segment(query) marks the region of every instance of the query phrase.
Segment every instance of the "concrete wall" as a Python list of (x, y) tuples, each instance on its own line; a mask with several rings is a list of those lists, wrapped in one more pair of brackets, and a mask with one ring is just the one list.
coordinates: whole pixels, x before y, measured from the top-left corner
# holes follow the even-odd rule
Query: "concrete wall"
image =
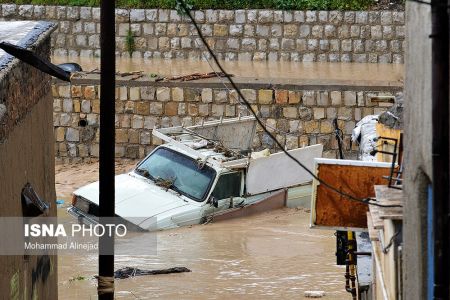
[(405, 109), (405, 178), (404, 189), (405, 193), (404, 212), (404, 259), (403, 263), (404, 269), (404, 299), (426, 299), (427, 281), (427, 268), (426, 259), (427, 255), (426, 242), (427, 231), (426, 227), (427, 199), (427, 186), (432, 180), (432, 130), (431, 107), (431, 40), (429, 36), (431, 32), (431, 13), (430, 6), (406, 2), (408, 44), (406, 54)]
[[(0, 118), (0, 217), (19, 217), (23, 215), (21, 204), (21, 192), (26, 183), (30, 183), (41, 198), (51, 205), (50, 216), (56, 216), (54, 166), (54, 144), (52, 122), (52, 107), (51, 80), (50, 76), (44, 74), (18, 61), (14, 60), (0, 71), (0, 105), (3, 109)], [(0, 290), (4, 299), (57, 299), (57, 259), (53, 256), (6, 256), (0, 255), (0, 266), (2, 275), (0, 279)], [(50, 54), (50, 32), (46, 32), (36, 43), (34, 50), (40, 55), (48, 58)]]
[[(403, 11), (296, 11), (249, 10), (205, 10), (195, 12), (195, 17), (210, 45), (220, 58), (231, 60), (260, 60), (323, 61), (340, 62), (403, 63), (404, 43), (404, 23), (405, 15)], [(151, 9), (118, 9), (116, 13), (117, 55), (128, 56), (126, 38), (129, 30), (133, 35), (135, 51), (132, 56), (148, 58), (182, 58), (201, 59), (204, 51), (192, 25), (173, 10)], [(58, 29), (52, 36), (52, 46), (54, 55), (89, 56), (99, 56), (100, 8), (83, 7), (42, 6), (2, 4), (0, 14), (0, 19), (40, 19), (51, 20), (59, 24)]]
[[(337, 145), (333, 136), (332, 120), (338, 115), (340, 127), (344, 130), (346, 151), (350, 150), (350, 136), (356, 122), (366, 115), (383, 112), (391, 104), (371, 102), (371, 97), (377, 95), (392, 95), (403, 88), (397, 83), (381, 86), (341, 85), (337, 82), (309, 84), (293, 83), (289, 85), (259, 82), (255, 84), (242, 80), (239, 84), (244, 94), (269, 127), (286, 146), (290, 149), (304, 145), (320, 143), (325, 144), (326, 156), (334, 158)], [(116, 157), (142, 158), (161, 142), (152, 136), (151, 131), (155, 126), (162, 127), (197, 124), (204, 120), (231, 117), (248, 114), (244, 106), (238, 104), (236, 92), (226, 90), (219, 80), (204, 82), (184, 82), (156, 83), (145, 78), (135, 81), (118, 81), (115, 103), (116, 111)], [(80, 80), (71, 86), (64, 83), (56, 83), (53, 88), (54, 106), (55, 152), (59, 160), (87, 160), (98, 157), (99, 125), (99, 112), (100, 108), (98, 78), (92, 77), (88, 80)], [(253, 145), (256, 149), (269, 148), (273, 149), (273, 142), (259, 129)], [(84, 127), (79, 126), (82, 118), (88, 125)]]

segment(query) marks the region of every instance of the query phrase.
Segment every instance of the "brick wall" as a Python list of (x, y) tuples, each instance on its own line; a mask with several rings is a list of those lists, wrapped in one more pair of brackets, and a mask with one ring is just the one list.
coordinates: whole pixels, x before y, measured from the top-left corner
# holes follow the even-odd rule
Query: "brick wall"
[[(391, 63), (404, 63), (405, 36), (404, 31), (405, 15), (403, 11), (284, 11), (262, 10), (205, 10), (195, 11), (194, 15), (210, 45), (220, 58), (231, 60), (268, 60), (352, 62)], [(155, 58), (181, 58), (202, 59), (205, 52), (192, 26), (174, 10), (150, 9), (116, 9), (117, 55), (128, 56), (126, 39), (129, 29), (134, 39), (134, 57)], [(59, 24), (58, 29), (52, 36), (52, 47), (54, 55), (89, 56), (99, 56), (100, 8), (82, 7), (44, 6), (2, 4), (0, 14), (1, 19), (44, 19), (51, 20)]]
[[(319, 143), (325, 144), (326, 156), (334, 156), (337, 146), (333, 137), (332, 120), (337, 116), (341, 127), (345, 134), (345, 149), (350, 151), (350, 136), (356, 122), (366, 115), (383, 112), (391, 104), (371, 102), (371, 97), (377, 95), (391, 95), (401, 90), (401, 86), (388, 86), (382, 87), (322, 85), (309, 86), (297, 85), (282, 86), (259, 84), (241, 84), (242, 92), (258, 112), (271, 131), (290, 149), (304, 145)], [(150, 133), (155, 126), (162, 127), (197, 124), (205, 120), (239, 116), (248, 114), (247, 110), (237, 101), (236, 92), (226, 90), (222, 86), (212, 83), (157, 83), (144, 80), (137, 81), (120, 82), (116, 90), (116, 156), (123, 158), (142, 158), (161, 142)], [(89, 82), (75, 83), (71, 86), (60, 82), (53, 85), (54, 105), (55, 151), (59, 160), (88, 160), (97, 158), (99, 150), (99, 114), (100, 104), (98, 79)], [(273, 143), (259, 128), (254, 143), (255, 149), (269, 148), (273, 149)]]

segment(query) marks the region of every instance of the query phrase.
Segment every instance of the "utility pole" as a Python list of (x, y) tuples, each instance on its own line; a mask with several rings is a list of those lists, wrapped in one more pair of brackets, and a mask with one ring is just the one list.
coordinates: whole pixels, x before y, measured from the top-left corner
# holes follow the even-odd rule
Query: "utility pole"
[(448, 0), (431, 0), (432, 32), (431, 36), (432, 40), (432, 130), (433, 134), (432, 138), (433, 170), (432, 188), (433, 202), (433, 217), (434, 249), (429, 249), (430, 253), (427, 255), (433, 255), (434, 269), (429, 268), (429, 272), (428, 277), (432, 276), (430, 282), (433, 286), (427, 288), (432, 292), (431, 296), (435, 299), (449, 299), (450, 295), (449, 287), (450, 283), (449, 276), (450, 271), (449, 248), (449, 201), (450, 197), (449, 180), (449, 152), (450, 148), (449, 131), (449, 55), (449, 25)]
[[(101, 0), (101, 29), (100, 42), (101, 48), (100, 111), (100, 161), (99, 206), (100, 224), (105, 222), (105, 217), (114, 217), (115, 213), (115, 184), (114, 180), (115, 148), (115, 1), (105, 0)], [(114, 299), (114, 235), (111, 236), (105, 235), (99, 238), (99, 266), (98, 289), (98, 299), (105, 300), (110, 300)], [(102, 255), (102, 253), (108, 253), (108, 255)]]

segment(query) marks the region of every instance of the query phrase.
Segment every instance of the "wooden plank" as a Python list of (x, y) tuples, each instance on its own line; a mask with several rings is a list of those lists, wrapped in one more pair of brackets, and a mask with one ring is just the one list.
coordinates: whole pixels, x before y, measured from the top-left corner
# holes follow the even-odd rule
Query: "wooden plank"
[(370, 206), (369, 209), (372, 219), (374, 228), (377, 229), (382, 229), (384, 228), (384, 224), (379, 215), (379, 207), (375, 206)]
[[(364, 199), (375, 196), (374, 189), (374, 185), (378, 185), (386, 183), (386, 179), (382, 178), (390, 173), (390, 164), (386, 163), (358, 161), (342, 160), (316, 159), (316, 174), (324, 181), (343, 192), (351, 195), (360, 199)], [(312, 226), (331, 227), (334, 229), (339, 228), (356, 228), (363, 229), (367, 228), (367, 218), (368, 204), (352, 201), (345, 197), (328, 188), (314, 180), (313, 185)], [(376, 227), (379, 219), (372, 216)]]
[[(400, 137), (402, 130), (393, 129), (388, 127), (383, 124), (377, 122), (376, 127), (377, 136), (379, 136), (397, 139), (398, 141), (398, 146), (400, 143)], [(387, 140), (380, 140), (381, 143), (377, 150), (389, 151), (387, 152), (393, 152), (395, 143), (393, 141)], [(392, 155), (388, 155), (381, 153), (377, 153), (377, 160), (380, 161), (388, 162), (392, 162)], [(397, 151), (398, 153), (398, 148)]]
[(378, 231), (375, 229), (373, 223), (372, 218), (370, 212), (367, 212), (367, 218), (368, 226), (369, 236), (371, 241), (379, 241)]
[[(382, 185), (375, 185), (375, 193), (377, 202), (383, 205), (403, 205), (403, 191), (401, 190), (389, 188), (388, 186)], [(403, 207), (379, 207), (378, 211), (379, 213), (379, 219), (403, 220)]]

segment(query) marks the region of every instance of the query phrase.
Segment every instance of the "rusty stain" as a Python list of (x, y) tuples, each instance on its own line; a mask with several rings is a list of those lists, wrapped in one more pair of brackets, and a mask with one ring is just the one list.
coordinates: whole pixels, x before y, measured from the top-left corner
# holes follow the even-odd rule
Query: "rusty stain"
[[(320, 164), (318, 168), (319, 177), (326, 182), (339, 189), (343, 192), (359, 198), (375, 197), (374, 185), (387, 184), (387, 180), (382, 177), (389, 175), (390, 168), (331, 165)], [(352, 201), (321, 185), (317, 186), (316, 207), (316, 220), (315, 225), (334, 227), (344, 227), (367, 228), (367, 223), (366, 214), (368, 211), (368, 205)]]

